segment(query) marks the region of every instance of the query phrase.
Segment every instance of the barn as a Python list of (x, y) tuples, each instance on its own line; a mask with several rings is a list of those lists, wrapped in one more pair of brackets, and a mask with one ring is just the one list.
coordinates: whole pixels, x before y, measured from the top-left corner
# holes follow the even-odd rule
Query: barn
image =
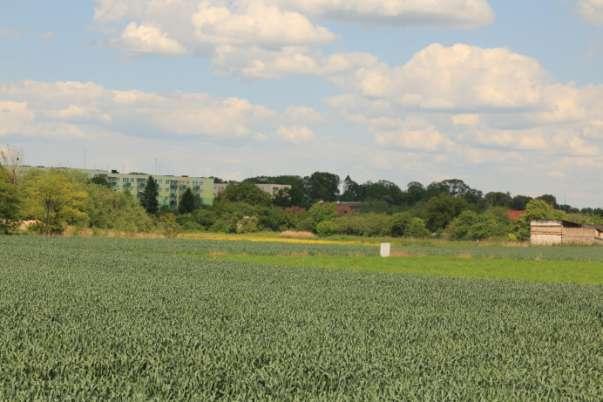
[(531, 243), (535, 245), (550, 245), (573, 244), (593, 245), (594, 244), (603, 244), (603, 226), (599, 225), (585, 225), (561, 220), (557, 221), (549, 220), (544, 220), (540, 221), (531, 221)]

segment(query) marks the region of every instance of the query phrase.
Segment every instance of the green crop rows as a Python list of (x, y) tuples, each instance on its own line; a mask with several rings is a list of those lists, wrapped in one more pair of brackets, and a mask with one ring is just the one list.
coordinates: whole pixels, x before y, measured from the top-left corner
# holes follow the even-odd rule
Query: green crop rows
[[(602, 286), (552, 285), (503, 281), (424, 278), (398, 274), (334, 271), (304, 268), (287, 269), (207, 257), (208, 252), (217, 252), (220, 244), (200, 242), (85, 239), (48, 239), (29, 237), (0, 237), (0, 400), (240, 400), (600, 400), (603, 393), (603, 290)], [(279, 254), (301, 252), (293, 246), (238, 243), (221, 244), (227, 252)], [(302, 250), (343, 255), (367, 254), (373, 250), (339, 247)]]

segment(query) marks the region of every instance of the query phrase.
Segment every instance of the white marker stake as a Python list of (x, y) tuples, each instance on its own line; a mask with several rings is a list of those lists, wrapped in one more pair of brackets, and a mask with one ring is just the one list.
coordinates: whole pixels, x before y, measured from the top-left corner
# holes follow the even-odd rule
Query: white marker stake
[(380, 253), (381, 257), (385, 258), (390, 257), (391, 247), (391, 243), (381, 243)]

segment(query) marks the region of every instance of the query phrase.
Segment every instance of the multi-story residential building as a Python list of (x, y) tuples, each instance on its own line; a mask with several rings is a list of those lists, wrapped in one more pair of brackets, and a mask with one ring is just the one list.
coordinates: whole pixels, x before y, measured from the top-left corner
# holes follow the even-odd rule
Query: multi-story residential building
[[(291, 189), (291, 185), (271, 184), (256, 184), (255, 183), (256, 187), (274, 197), (281, 191), (285, 191)], [(214, 192), (215, 196), (222, 194), (226, 189), (230, 183), (214, 183), (213, 188), (214, 186)]]
[[(161, 207), (168, 207), (173, 209), (178, 206), (181, 198), (187, 188), (190, 188), (194, 194), (200, 197), (203, 205), (213, 205), (214, 199), (223, 192), (230, 183), (215, 183), (214, 178), (165, 175), (151, 175), (144, 173), (132, 173), (124, 174), (114, 170), (110, 171), (94, 169), (82, 169), (60, 168), (58, 169), (75, 170), (81, 172), (92, 178), (96, 176), (104, 176), (115, 191), (127, 191), (134, 195), (139, 197), (144, 191), (147, 181), (150, 176), (154, 177), (158, 184), (158, 202)], [(287, 190), (292, 187), (288, 185), (270, 184), (255, 184), (258, 188), (274, 197), (282, 190)], [(28, 166), (21, 166), (19, 169), (23, 175), (28, 171), (34, 169), (51, 169), (43, 166), (32, 167)]]
[[(176, 208), (179, 204), (181, 198), (187, 188), (190, 188), (194, 194), (200, 197), (203, 205), (212, 205), (214, 200), (214, 178), (165, 175), (157, 175), (153, 178), (158, 182), (158, 197), (159, 205), (172, 208)], [(136, 173), (122, 174), (114, 171), (104, 173), (112, 187), (116, 190), (121, 191), (128, 191), (133, 194), (140, 196), (144, 190), (148, 179), (151, 175), (143, 173)], [(98, 171), (92, 171), (88, 174), (92, 176), (99, 175)]]

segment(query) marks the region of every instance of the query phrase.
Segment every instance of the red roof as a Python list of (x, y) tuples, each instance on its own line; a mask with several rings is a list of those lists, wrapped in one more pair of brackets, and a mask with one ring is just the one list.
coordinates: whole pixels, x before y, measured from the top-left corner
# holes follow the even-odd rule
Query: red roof
[(512, 221), (517, 221), (522, 218), (525, 214), (525, 211), (521, 210), (508, 210), (507, 213), (507, 218)]

